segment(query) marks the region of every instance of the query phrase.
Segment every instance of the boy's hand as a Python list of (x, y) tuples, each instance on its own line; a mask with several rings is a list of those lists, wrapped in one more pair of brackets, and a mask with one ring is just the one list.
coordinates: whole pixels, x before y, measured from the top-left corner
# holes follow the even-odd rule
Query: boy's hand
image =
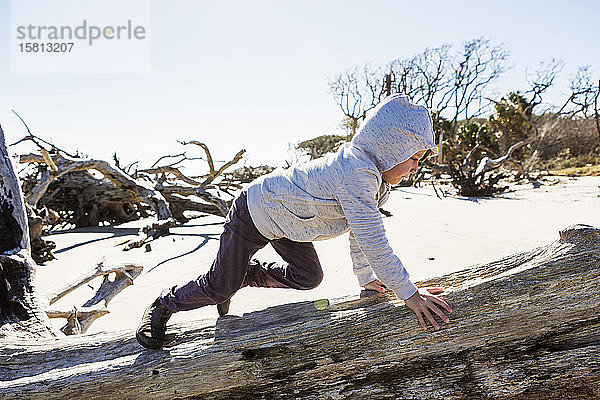
[(423, 289), (426, 289), (430, 294), (434, 295), (438, 295), (442, 293), (443, 293), (444, 289), (443, 288), (438, 286), (433, 286), (435, 287), (427, 287)]
[(365, 285), (361, 286), (366, 290), (371, 290), (376, 291), (380, 293), (384, 293), (387, 289), (385, 285), (380, 281), (376, 279), (375, 280), (370, 282)]
[(441, 329), (438, 323), (434, 318), (432, 312), (436, 314), (445, 322), (449, 322), (448, 318), (442, 311), (439, 306), (445, 309), (450, 314), (452, 311), (451, 307), (443, 300), (432, 294), (426, 289), (420, 289), (409, 298), (405, 300), (405, 304), (416, 314), (419, 321), (424, 330), (428, 328), (425, 317), (435, 329)]
[[(383, 293), (388, 290), (386, 286), (379, 280), (375, 279), (374, 281), (370, 282), (368, 284), (361, 286), (366, 290), (371, 290)], [(442, 294), (441, 293), (443, 292), (443, 288), (438, 286), (433, 286), (435, 287), (430, 287), (422, 288), (426, 290), (431, 294), (436, 295)]]

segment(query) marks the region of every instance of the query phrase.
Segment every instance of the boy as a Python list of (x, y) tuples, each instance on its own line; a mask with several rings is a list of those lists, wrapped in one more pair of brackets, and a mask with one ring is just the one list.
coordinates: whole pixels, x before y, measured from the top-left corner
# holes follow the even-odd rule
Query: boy
[[(256, 180), (234, 200), (225, 222), (217, 256), (208, 272), (194, 281), (167, 289), (146, 310), (136, 336), (142, 346), (155, 349), (161, 348), (165, 339), (166, 324), (172, 313), (216, 304), (220, 315), (227, 314), (230, 297), (244, 286), (311, 289), (321, 282), (323, 273), (312, 241), (332, 238), (350, 231), (350, 250), (354, 271), (361, 286), (382, 292), (388, 287), (415, 312), (423, 329), (427, 329), (426, 320), (438, 330), (439, 325), (432, 314), (436, 314), (447, 323), (448, 319), (441, 309), (452, 312), (448, 304), (425, 290), (417, 290), (401, 262), (388, 244), (379, 208), (388, 198), (390, 187), (416, 171), (419, 162), (436, 151), (431, 119), (426, 108), (410, 103), (405, 95), (392, 95), (378, 105), (352, 140), (334, 154), (285, 170), (277, 170)], [(251, 257), (269, 242), (287, 264), (261, 262)]]

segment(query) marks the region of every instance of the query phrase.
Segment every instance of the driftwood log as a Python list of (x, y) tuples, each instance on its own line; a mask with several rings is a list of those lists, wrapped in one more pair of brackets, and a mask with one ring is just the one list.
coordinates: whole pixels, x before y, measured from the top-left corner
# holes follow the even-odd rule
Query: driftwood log
[[(220, 197), (221, 191), (229, 197), (235, 197), (234, 191), (241, 189), (241, 185), (224, 175), (225, 171), (240, 160), (246, 151), (242, 149), (229, 161), (217, 167), (207, 145), (199, 141), (179, 142), (183, 145), (196, 145), (204, 151), (205, 157), (188, 157), (185, 153), (161, 156), (149, 169), (137, 169), (131, 174), (132, 165), (122, 168), (116, 153), (114, 157), (115, 166), (103, 160), (89, 159), (75, 156), (32, 134), (22, 118), (15, 113), (27, 127), (28, 135), (12, 145), (30, 141), (37, 146), (40, 154), (24, 154), (20, 156), (20, 163), (28, 165), (24, 179), (23, 189), (31, 223), (35, 229), (31, 229), (32, 257), (40, 263), (54, 259), (52, 251), (56, 244), (42, 238), (45, 226), (57, 224), (64, 227), (74, 225), (78, 227), (99, 225), (104, 223), (117, 224), (149, 216), (148, 211), (151, 207), (155, 212), (158, 223), (145, 227), (137, 240), (130, 242), (124, 250), (140, 247), (149, 239), (169, 235), (169, 230), (176, 222), (183, 223), (196, 216), (197, 212), (226, 216), (232, 201)], [(201, 176), (186, 176), (181, 170), (184, 161), (205, 159), (209, 168), (208, 174)], [(43, 211), (54, 214), (58, 217), (49, 224)], [(210, 193), (208, 189), (217, 191), (217, 195)], [(168, 165), (160, 165), (167, 160)]]
[(73, 225), (77, 227), (96, 226), (104, 222), (115, 224), (123, 223), (149, 216), (150, 207), (144, 203), (140, 202), (140, 198), (133, 191), (118, 187), (108, 180), (95, 177), (88, 171), (74, 171), (57, 178), (48, 186), (48, 190), (40, 199), (37, 207), (41, 204), (57, 212), (60, 217), (59, 223), (66, 226)]
[[(489, 154), (489, 150), (484, 147), (479, 142), (464, 155), (457, 159), (441, 165), (427, 159), (423, 164), (438, 173), (446, 173), (450, 175), (452, 185), (456, 188), (459, 195), (472, 197), (491, 196), (504, 191), (508, 188), (499, 184), (500, 180), (504, 178), (504, 174), (497, 172), (497, 169), (504, 164), (510, 162), (515, 163), (520, 169), (522, 174), (524, 174), (523, 169), (513, 158), (514, 151), (539, 139), (536, 135), (514, 144), (502, 156), (495, 158), (491, 158), (482, 154)], [(422, 170), (419, 170), (415, 179), (417, 181), (423, 178)]]
[(69, 399), (73, 398), (134, 399), (417, 399), (434, 398), (457, 399), (587, 399), (600, 397), (600, 229), (579, 225), (561, 231), (559, 240), (546, 246), (420, 283), (424, 286), (441, 285), (446, 289), (445, 297), (455, 310), (449, 323), (438, 331), (422, 331), (410, 311), (389, 295), (288, 304), (246, 314), (219, 318), (215, 324), (200, 323), (170, 326), (170, 334), (174, 334), (165, 349), (158, 351), (145, 350), (137, 344), (131, 331), (98, 334), (39, 341), (18, 340), (0, 341), (0, 394), (3, 399)]
[[(96, 225), (104, 220), (114, 223), (134, 220), (145, 214), (141, 204), (142, 202), (152, 207), (159, 222), (172, 220), (172, 216), (168, 203), (161, 193), (150, 185), (134, 178), (104, 160), (86, 159), (72, 157), (57, 150), (52, 154), (40, 146), (40, 155), (30, 154), (20, 155), (20, 163), (46, 165), (41, 177), (30, 189), (25, 201), (33, 213), (37, 213), (36, 208), (42, 199), (55, 208), (78, 226)], [(34, 246), (36, 259), (41, 262), (54, 258), (47, 250), (51, 242), (43, 241), (46, 247)], [(96, 179), (88, 171), (93, 170), (100, 172), (104, 179)], [(60, 197), (58, 204), (51, 204), (54, 197)], [(49, 188), (53, 190), (47, 195)], [(163, 232), (168, 235), (168, 229)], [(53, 182), (56, 187), (52, 188)]]
[(44, 225), (52, 224), (58, 220), (58, 214), (45, 206), (41, 208), (35, 209), (26, 205), (28, 209), (29, 236), (31, 248), (31, 255), (35, 262), (39, 264), (52, 260), (56, 258), (52, 252), (56, 245), (53, 241), (46, 240), (41, 237), (46, 233), (44, 230)]
[(35, 263), (31, 257), (28, 222), (19, 181), (7, 149), (3, 131), (0, 126), (0, 337), (10, 333), (26, 336), (35, 336), (57, 335), (56, 331), (51, 328), (46, 314), (40, 309), (38, 301), (35, 295), (34, 282)]
[(135, 240), (128, 241), (127, 245), (123, 249), (123, 251), (127, 251), (132, 249), (141, 247), (151, 239), (155, 239), (162, 236), (166, 236), (169, 232), (169, 229), (177, 224), (177, 222), (174, 218), (170, 218), (170, 219), (153, 223), (142, 228), (142, 232), (138, 234)]
[(58, 310), (50, 309), (45, 311), (49, 318), (63, 318), (67, 319), (67, 323), (60, 329), (65, 335), (75, 335), (85, 333), (94, 321), (100, 317), (109, 313), (108, 309), (103, 306), (98, 306), (94, 307), (85, 307), (79, 308), (75, 307), (69, 311)]
[[(167, 185), (157, 184), (156, 187), (164, 196), (168, 201), (174, 217), (179, 221), (185, 222), (189, 220), (183, 214), (184, 211), (195, 211), (222, 216), (226, 216), (232, 201), (225, 201), (200, 187), (194, 187), (179, 185)], [(196, 201), (188, 196), (195, 196), (207, 202), (205, 203)]]
[(52, 182), (56, 179), (73, 172), (80, 171), (95, 170), (99, 172), (116, 187), (125, 190), (130, 191), (139, 201), (143, 201), (152, 206), (156, 213), (157, 219), (162, 220), (167, 219), (171, 217), (167, 202), (162, 195), (149, 185), (136, 180), (126, 174), (122, 171), (115, 168), (107, 162), (103, 160), (70, 158), (71, 157), (58, 153), (50, 155), (46, 152), (42, 151), (42, 155), (30, 154), (20, 156), (20, 163), (43, 163), (49, 167), (43, 175), (41, 180), (27, 197), (26, 202), (32, 206), (36, 206), (38, 202), (45, 193)]
[(98, 318), (109, 313), (106, 307), (111, 300), (119, 293), (127, 287), (133, 284), (134, 279), (140, 275), (143, 269), (141, 265), (128, 264), (117, 266), (105, 265), (103, 260), (94, 267), (64, 286), (59, 288), (52, 292), (47, 296), (49, 305), (51, 305), (63, 297), (92, 280), (98, 277), (102, 276), (103, 280), (93, 297), (87, 301), (80, 307), (74, 307), (70, 311), (52, 309), (46, 311), (49, 318), (67, 318), (67, 323), (60, 330), (67, 335), (85, 333), (94, 321)]

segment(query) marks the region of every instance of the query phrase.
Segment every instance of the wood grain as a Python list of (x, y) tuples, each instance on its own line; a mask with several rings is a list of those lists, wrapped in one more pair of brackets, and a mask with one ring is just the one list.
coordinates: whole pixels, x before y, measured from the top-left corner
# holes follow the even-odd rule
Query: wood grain
[(131, 331), (98, 334), (52, 340), (0, 341), (0, 394), (3, 399), (69, 399), (73, 398), (132, 399), (414, 399), (434, 398), (455, 399), (586, 399), (600, 397), (600, 267), (600, 229), (579, 225), (563, 230), (555, 243), (488, 264), (477, 266), (422, 283), (440, 285), (446, 288), (444, 296), (454, 309), (450, 322), (438, 331), (422, 331), (410, 311), (391, 296), (379, 295), (361, 299), (353, 297), (332, 300), (327, 308), (320, 310), (311, 302), (287, 304), (238, 316), (227, 316), (216, 320), (169, 326), (170, 342), (163, 351), (144, 350), (137, 344)]

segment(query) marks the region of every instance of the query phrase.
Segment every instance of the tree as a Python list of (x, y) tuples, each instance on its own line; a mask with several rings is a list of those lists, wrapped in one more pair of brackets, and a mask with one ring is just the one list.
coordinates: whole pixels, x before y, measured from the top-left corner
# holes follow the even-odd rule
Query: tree
[[(438, 108), (433, 110), (433, 114), (445, 115), (450, 124), (448, 135), (453, 139), (456, 134), (460, 119), (468, 121), (483, 114), (489, 107), (488, 93), (493, 90), (492, 83), (504, 73), (507, 67), (508, 53), (501, 44), (493, 45), (488, 39), (479, 38), (463, 43), (462, 52), (458, 54), (451, 60), (450, 77), (451, 81), (449, 86), (441, 95), (441, 99), (438, 104)], [(438, 130), (439, 144), (443, 144), (445, 134), (444, 130)], [(438, 162), (444, 162), (444, 153), (441, 147), (438, 157)]]
[[(409, 58), (393, 60), (385, 67), (368, 67), (349, 69), (345, 74), (340, 74), (330, 81), (330, 89), (348, 121), (353, 135), (356, 131), (360, 119), (365, 117), (366, 112), (373, 108), (386, 96), (396, 93), (404, 93), (412, 100), (427, 107), (431, 112), (435, 131), (441, 146), (448, 137), (453, 141), (457, 132), (460, 120), (468, 121), (483, 114), (490, 106), (489, 96), (493, 91), (493, 83), (507, 70), (508, 53), (502, 44), (493, 44), (487, 39), (479, 38), (464, 42), (460, 48), (453, 52), (453, 46), (447, 45), (427, 49)], [(444, 161), (444, 150), (440, 149), (438, 162)]]
[(396, 82), (394, 90), (405, 94), (414, 101), (425, 106), (431, 111), (435, 132), (439, 139), (440, 149), (437, 162), (443, 162), (445, 150), (442, 145), (446, 139), (454, 140), (461, 121), (467, 121), (480, 116), (489, 108), (490, 102), (487, 97), (493, 90), (493, 83), (507, 70), (508, 53), (502, 44), (492, 44), (488, 39), (478, 38), (463, 43), (461, 48), (454, 51), (452, 46), (446, 45), (434, 48), (430, 48), (408, 59), (391, 61), (390, 70)]
[(452, 47), (447, 44), (439, 47), (431, 48), (426, 48), (424, 51), (406, 59), (400, 59), (392, 61), (389, 66), (390, 75), (394, 84), (393, 92), (404, 93), (413, 101), (439, 113), (442, 109), (444, 99), (441, 93), (445, 93), (450, 86), (450, 79), (449, 72), (451, 57), (450, 51)]
[(498, 147), (501, 152), (505, 152), (513, 143), (526, 139), (531, 135), (533, 111), (534, 105), (529, 102), (519, 91), (515, 92), (510, 92), (506, 97), (502, 97), (494, 106), (494, 113), (488, 119), (489, 129), (496, 133), (498, 140)]
[[(579, 132), (585, 130), (582, 125), (588, 125), (589, 120), (594, 113), (593, 104), (598, 89), (593, 83), (589, 67), (581, 67), (571, 79), (568, 96), (560, 106), (546, 104), (545, 99), (548, 92), (553, 86), (564, 65), (561, 60), (552, 59), (541, 63), (539, 67), (529, 78), (529, 90), (513, 92), (495, 103), (495, 113), (489, 118), (490, 128), (497, 132), (502, 150), (519, 140), (530, 140), (530, 144), (514, 155), (522, 176), (528, 176), (531, 171), (538, 166), (543, 154), (557, 154), (561, 149), (572, 155), (579, 154), (586, 147), (584, 137), (577, 137)], [(592, 145), (587, 151), (594, 150)]]
[(383, 85), (381, 69), (372, 67), (368, 64), (362, 67), (356, 67), (336, 76), (335, 78), (329, 81), (329, 90), (342, 112), (345, 119), (343, 123), (348, 129), (347, 140), (349, 141), (355, 134), (360, 124), (360, 120), (365, 118), (368, 111), (376, 106), (386, 96), (385, 86)]
[(600, 94), (600, 79), (597, 83), (593, 78), (591, 67), (590, 65), (580, 67), (570, 81), (570, 94), (569, 98), (563, 107), (562, 113), (571, 119), (587, 120), (589, 118), (593, 117), (600, 146), (600, 119), (598, 101)]
[(54, 336), (59, 335), (51, 326), (45, 313), (41, 310), (36, 296), (33, 278), (35, 262), (31, 259), (27, 218), (19, 181), (14, 169), (11, 158), (8, 153), (3, 130), (0, 125), (0, 277), (0, 336)]

